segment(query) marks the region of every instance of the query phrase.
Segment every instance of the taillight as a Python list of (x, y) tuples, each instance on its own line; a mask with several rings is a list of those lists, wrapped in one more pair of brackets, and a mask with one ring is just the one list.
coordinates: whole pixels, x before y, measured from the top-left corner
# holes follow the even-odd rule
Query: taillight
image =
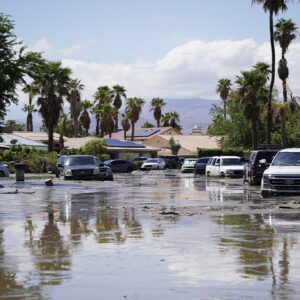
[(255, 173), (256, 169), (256, 165), (254, 164), (252, 164), (251, 169), (252, 169), (252, 173)]

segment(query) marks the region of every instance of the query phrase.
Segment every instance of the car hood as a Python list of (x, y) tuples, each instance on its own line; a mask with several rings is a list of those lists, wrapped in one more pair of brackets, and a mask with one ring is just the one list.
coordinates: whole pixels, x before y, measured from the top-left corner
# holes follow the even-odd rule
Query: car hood
[(230, 170), (243, 170), (244, 168), (244, 166), (240, 165), (241, 166), (237, 165), (235, 166), (222, 166), (219, 168), (223, 171)]
[(264, 175), (275, 174), (279, 174), (277, 175), (284, 174), (300, 175), (300, 166), (270, 166), (269, 168), (265, 170)]

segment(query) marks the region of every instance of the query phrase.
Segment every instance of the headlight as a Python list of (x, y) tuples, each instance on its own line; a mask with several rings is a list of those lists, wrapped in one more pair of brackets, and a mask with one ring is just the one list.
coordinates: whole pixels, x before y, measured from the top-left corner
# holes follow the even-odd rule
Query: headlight
[(94, 168), (93, 173), (93, 175), (99, 175), (100, 173), (100, 169), (98, 168)]
[(270, 181), (271, 175), (263, 175), (263, 186), (264, 188), (268, 188), (270, 185)]
[(72, 176), (72, 172), (71, 169), (68, 169), (63, 173), (67, 176)]

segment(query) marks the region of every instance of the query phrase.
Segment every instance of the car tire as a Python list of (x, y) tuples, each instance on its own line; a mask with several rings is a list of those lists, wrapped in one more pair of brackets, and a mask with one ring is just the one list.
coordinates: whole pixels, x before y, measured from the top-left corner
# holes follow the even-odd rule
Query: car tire
[(126, 171), (128, 172), (126, 173), (130, 173), (133, 172), (133, 168), (129, 167), (128, 167)]
[(206, 175), (207, 178), (210, 178), (210, 172), (207, 172)]
[(114, 181), (113, 175), (111, 175), (107, 177), (107, 180), (110, 181)]
[(167, 166), (168, 169), (176, 169), (176, 165), (173, 163), (169, 163)]

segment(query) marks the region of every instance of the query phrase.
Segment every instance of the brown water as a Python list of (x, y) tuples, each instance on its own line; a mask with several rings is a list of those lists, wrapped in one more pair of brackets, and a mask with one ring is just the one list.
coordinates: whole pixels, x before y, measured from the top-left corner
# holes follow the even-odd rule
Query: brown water
[(243, 186), (240, 180), (205, 181), (205, 178), (171, 171), (152, 171), (148, 173), (116, 175), (115, 182), (67, 182), (56, 180), (53, 187), (46, 187), (42, 181), (34, 180), (15, 185), (13, 181), (1, 181), (5, 187), (0, 190), (0, 298), (20, 299), (173, 299), (298, 299), (300, 290), (300, 253), (299, 248), (300, 217), (298, 209), (286, 209), (286, 203), (300, 201), (300, 197), (260, 199), (259, 187)]

